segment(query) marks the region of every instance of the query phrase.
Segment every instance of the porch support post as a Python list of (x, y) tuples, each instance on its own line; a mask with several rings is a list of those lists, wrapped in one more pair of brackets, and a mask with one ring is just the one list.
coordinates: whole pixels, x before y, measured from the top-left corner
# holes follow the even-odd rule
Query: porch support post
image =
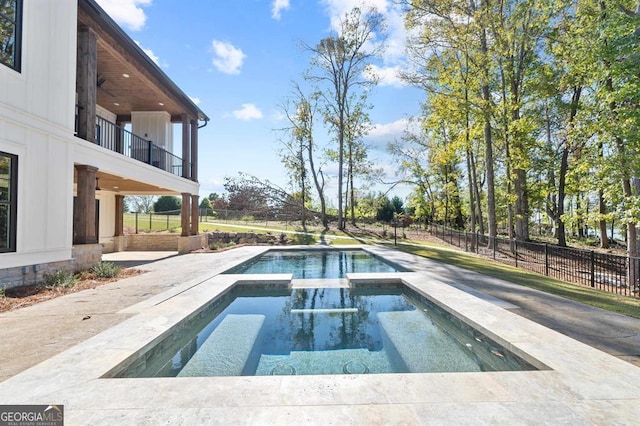
[(189, 179), (191, 178), (191, 166), (190, 161), (191, 157), (190, 152), (189, 124), (189, 120), (187, 114), (183, 114), (182, 117), (182, 177)]
[(197, 120), (192, 120), (190, 124), (191, 124), (191, 180), (198, 182), (198, 124)]
[(199, 197), (198, 195), (192, 195), (191, 198), (192, 207), (191, 210), (191, 235), (198, 235), (199, 231), (199, 205), (198, 201)]
[(95, 133), (96, 125), (96, 101), (97, 79), (97, 35), (93, 30), (84, 26), (78, 27), (77, 40), (77, 58), (76, 81), (76, 90), (78, 97), (78, 123), (77, 136), (90, 142), (96, 143)]
[(117, 120), (116, 119), (116, 124), (117, 128), (115, 131), (115, 149), (117, 153), (123, 154), (124, 129), (125, 123), (121, 121)]
[(181, 236), (185, 237), (190, 235), (191, 228), (190, 227), (191, 210), (190, 205), (191, 197), (189, 193), (182, 193), (181, 221), (181, 225), (182, 229)]
[(96, 173), (98, 168), (86, 165), (76, 165), (77, 179), (77, 196), (76, 201), (74, 230), (75, 228), (74, 244), (97, 244), (95, 216)]
[(124, 202), (124, 196), (120, 195), (115, 195), (115, 225), (114, 236), (124, 236), (123, 227)]

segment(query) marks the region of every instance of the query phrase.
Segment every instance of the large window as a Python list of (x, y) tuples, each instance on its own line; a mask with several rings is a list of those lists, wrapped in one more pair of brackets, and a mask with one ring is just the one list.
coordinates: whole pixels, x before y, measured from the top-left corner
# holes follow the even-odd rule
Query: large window
[(17, 207), (17, 156), (0, 152), (0, 253), (5, 252), (12, 252), (16, 251), (16, 229)]
[(0, 63), (9, 66), (17, 71), (21, 71), (21, 44), (22, 0), (0, 0)]

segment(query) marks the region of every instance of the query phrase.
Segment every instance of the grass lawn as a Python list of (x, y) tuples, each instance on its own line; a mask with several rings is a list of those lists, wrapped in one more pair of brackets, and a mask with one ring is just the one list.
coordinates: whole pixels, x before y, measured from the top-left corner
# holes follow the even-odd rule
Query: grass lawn
[(640, 299), (615, 294), (575, 284), (571, 284), (538, 274), (518, 269), (483, 258), (434, 244), (414, 241), (421, 246), (400, 245), (391, 247), (413, 254), (435, 260), (494, 277), (567, 298), (575, 301), (640, 319)]

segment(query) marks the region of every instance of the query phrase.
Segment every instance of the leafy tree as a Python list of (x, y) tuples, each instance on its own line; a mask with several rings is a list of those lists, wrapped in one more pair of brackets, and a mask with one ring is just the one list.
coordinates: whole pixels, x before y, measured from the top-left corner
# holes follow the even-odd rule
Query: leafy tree
[(124, 201), (125, 206), (126, 210), (132, 212), (136, 212), (146, 214), (153, 212), (153, 207), (156, 200), (155, 196), (142, 195), (144, 196), (125, 196)]
[(154, 204), (154, 212), (159, 213), (164, 213), (177, 215), (181, 213), (181, 202), (180, 198), (173, 196), (160, 196)]
[(374, 58), (381, 53), (384, 44), (377, 42), (382, 38), (384, 30), (384, 17), (372, 7), (363, 13), (360, 8), (355, 7), (341, 18), (338, 32), (324, 39), (315, 47), (304, 46), (312, 54), (311, 69), (306, 75), (307, 79), (318, 84), (325, 110), (325, 122), (330, 125), (337, 143), (338, 171), (338, 229), (344, 229), (343, 193), (344, 187), (343, 183), (346, 146), (349, 142), (349, 131), (354, 136), (355, 117), (350, 115), (350, 111), (354, 111), (358, 93), (362, 94), (377, 82), (374, 78), (368, 78), (366, 72)]
[(200, 203), (199, 208), (207, 211), (211, 211), (213, 210), (213, 206), (209, 198), (203, 198), (201, 202)]
[(281, 107), (285, 114), (291, 126), (283, 130), (289, 137), (282, 142), (281, 160), (289, 172), (291, 180), (299, 185), (301, 197), (302, 219), (302, 226), (305, 227), (305, 216), (304, 211), (308, 197), (308, 170), (310, 170), (313, 181), (320, 204), (321, 220), (324, 228), (328, 229), (328, 221), (326, 210), (325, 182), (321, 164), (317, 167), (318, 161), (315, 157), (316, 149), (316, 144), (313, 137), (314, 121), (317, 110), (318, 94), (305, 95), (299, 85), (294, 84), (294, 91), (292, 97), (286, 100)]

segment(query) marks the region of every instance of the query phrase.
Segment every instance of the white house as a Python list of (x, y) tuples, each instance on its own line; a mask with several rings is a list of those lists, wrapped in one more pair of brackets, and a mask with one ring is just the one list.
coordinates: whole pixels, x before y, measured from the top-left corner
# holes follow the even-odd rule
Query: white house
[(44, 272), (62, 268), (81, 269), (96, 263), (103, 251), (123, 250), (123, 196), (128, 195), (178, 195), (182, 197), (182, 245), (199, 245), (197, 212), (198, 202), (198, 128), (206, 125), (208, 118), (123, 31), (93, 0), (1, 0), (0, 5), (0, 288), (28, 284), (40, 279)]

